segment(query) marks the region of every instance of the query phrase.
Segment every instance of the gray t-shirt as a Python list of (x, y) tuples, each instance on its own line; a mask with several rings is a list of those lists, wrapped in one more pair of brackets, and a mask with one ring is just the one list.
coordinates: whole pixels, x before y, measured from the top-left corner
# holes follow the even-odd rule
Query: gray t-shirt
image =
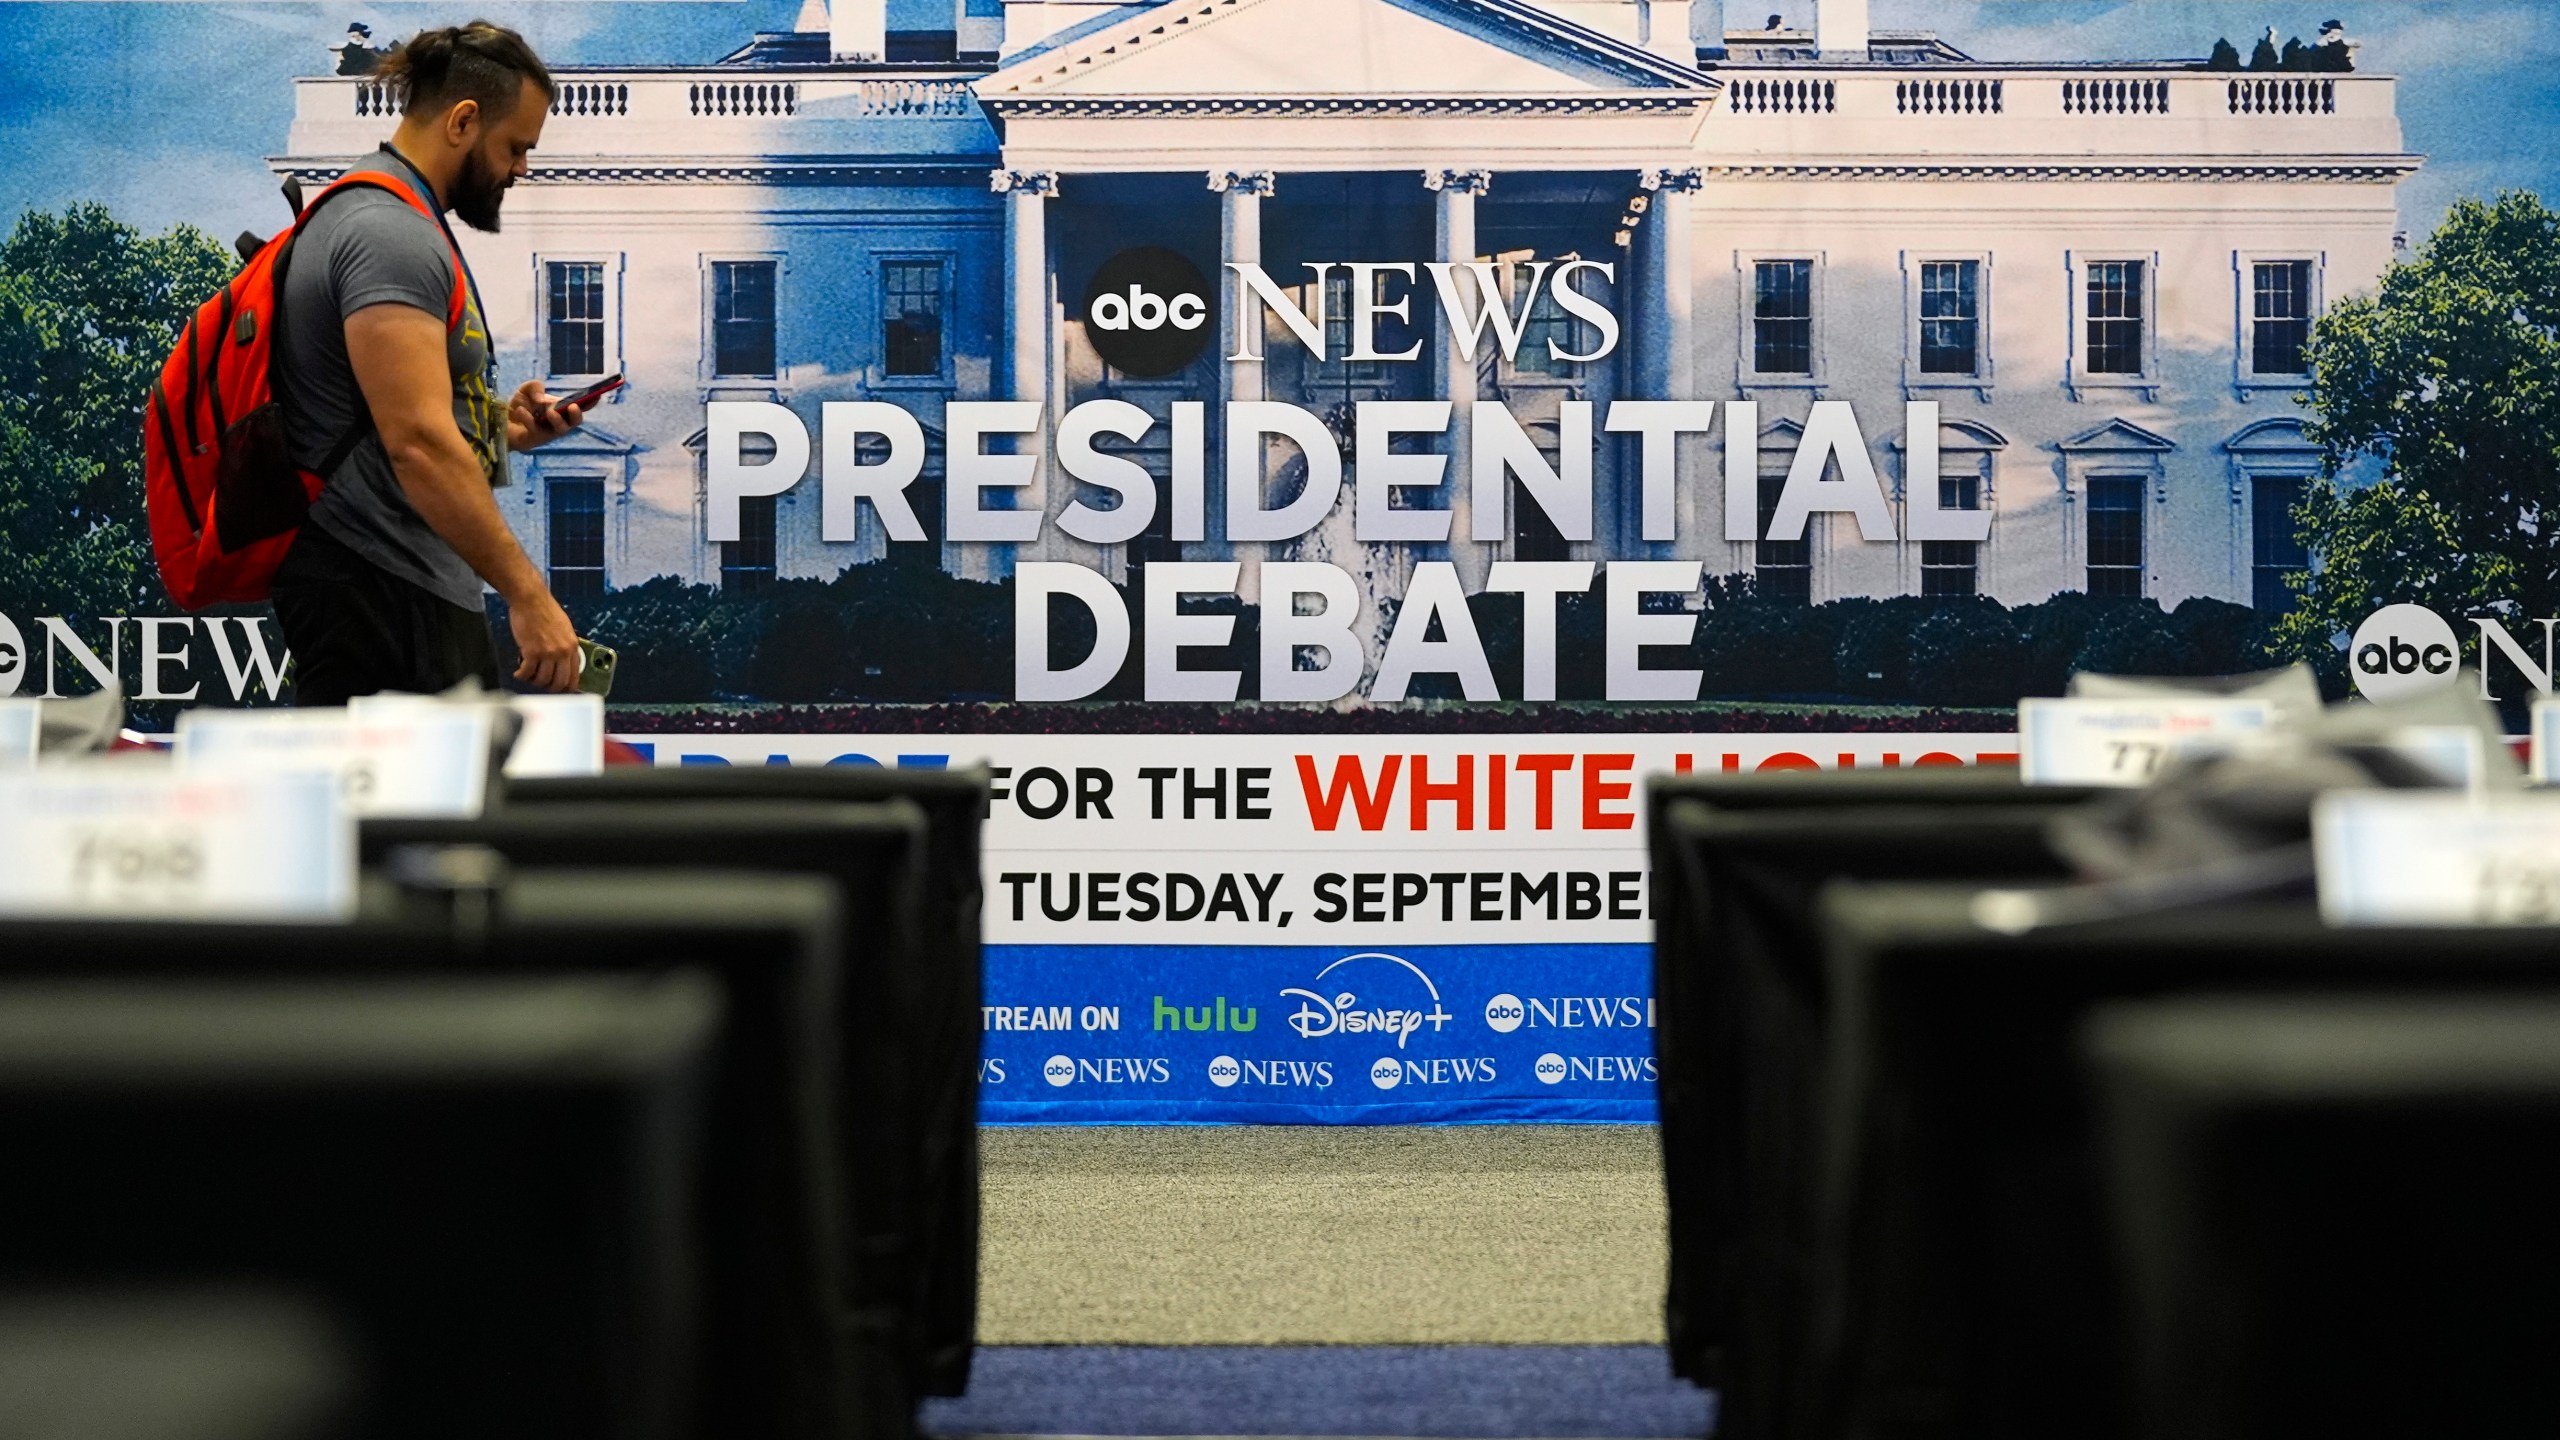
[[(347, 355), (343, 320), (360, 309), (389, 302), (412, 305), (445, 320), (455, 282), (453, 254), (442, 228), (388, 191), (365, 187), (331, 197), (295, 240), (283, 300), (288, 366), (279, 378), (292, 422), (290, 435), (298, 464), (316, 470), (362, 412), (362, 395)], [(328, 477), (310, 520), (377, 566), (461, 607), (482, 610), (482, 582), (466, 562), (421, 518), (401, 489), (378, 436), (369, 433)], [(453, 411), (462, 436), (487, 469), (493, 486), (506, 480), (505, 396), (496, 391), (487, 324), (467, 286), (463, 321), (448, 334)], [(414, 188), (419, 183), (395, 157), (379, 151), (351, 168), (393, 174)]]

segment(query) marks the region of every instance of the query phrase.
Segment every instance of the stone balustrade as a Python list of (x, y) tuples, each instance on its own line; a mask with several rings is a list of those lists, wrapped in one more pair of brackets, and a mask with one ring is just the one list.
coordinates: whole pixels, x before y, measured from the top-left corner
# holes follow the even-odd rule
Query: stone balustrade
[(2397, 156), (2403, 149), (2392, 76), (2232, 73), (2181, 67), (1887, 66), (1801, 64), (1723, 66), (1710, 72), (1725, 85), (1699, 143), (1709, 155), (1825, 163), (1844, 155), (1896, 155), (2000, 163), (2028, 155), (2105, 162), (2109, 156), (2192, 158), (2219, 164), (2254, 155), (2279, 164), (2290, 157)]
[(1728, 106), (1734, 114), (1830, 114), (1836, 111), (1838, 82), (1817, 77), (1777, 76), (1737, 76), (1728, 81)]
[(2003, 113), (2005, 106), (2005, 82), (1998, 78), (1969, 77), (1950, 79), (1917, 79), (1895, 82), (1896, 112), (1904, 114), (1957, 114), (1974, 115)]
[(2328, 115), (2337, 113), (2338, 81), (2325, 77), (2280, 76), (2235, 78), (2227, 82), (2228, 107), (2231, 114), (2276, 115)]
[[(669, 154), (774, 154), (844, 148), (841, 126), (917, 126), (911, 145), (921, 153), (952, 146), (954, 126), (981, 133), (986, 126), (967, 76), (808, 75), (782, 78), (745, 71), (730, 75), (689, 70), (563, 71), (555, 75), (557, 86), (535, 167), (561, 156), (640, 149)], [(290, 149), (296, 155), (358, 154), (383, 138), (398, 118), (398, 96), (391, 86), (366, 78), (314, 77), (297, 80), (297, 109)], [(909, 142), (890, 141), (888, 149), (909, 148)]]
[(2099, 79), (2065, 79), (2061, 86), (2061, 112), (2068, 115), (2165, 115), (2171, 113), (2171, 84), (2163, 78), (2103, 78)]
[[(2403, 149), (2391, 76), (2233, 73), (2164, 66), (1880, 66), (1803, 64), (1721, 66), (1711, 72), (1724, 86), (1699, 141), (1706, 155), (1826, 164), (1843, 155), (1895, 155), (2005, 163), (2015, 156), (2192, 157), (2223, 164), (2246, 156), (2397, 156)], [(787, 156), (797, 152), (983, 152), (993, 141), (968, 74), (756, 73), (671, 68), (562, 71), (537, 166), (568, 156), (626, 153)], [(365, 78), (314, 77), (298, 81), (292, 154), (354, 154), (370, 148), (397, 117), (390, 87)], [(855, 147), (848, 126), (869, 137)]]
[(552, 116), (591, 117), (619, 116), (629, 114), (629, 84), (582, 81), (560, 81), (550, 108)]

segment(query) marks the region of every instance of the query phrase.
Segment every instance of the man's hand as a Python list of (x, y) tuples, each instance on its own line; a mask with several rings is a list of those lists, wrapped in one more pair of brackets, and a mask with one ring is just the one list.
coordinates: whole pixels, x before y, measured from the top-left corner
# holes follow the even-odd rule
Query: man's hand
[(560, 604), (546, 591), (524, 602), (510, 604), (509, 624), (522, 658), (513, 677), (543, 691), (568, 692), (576, 690), (580, 676), (580, 653), (572, 623)]
[(511, 449), (518, 452), (530, 451), (577, 428), (583, 422), (583, 412), (578, 406), (556, 402), (539, 380), (526, 382), (515, 391), (509, 403), (507, 417), (508, 442)]

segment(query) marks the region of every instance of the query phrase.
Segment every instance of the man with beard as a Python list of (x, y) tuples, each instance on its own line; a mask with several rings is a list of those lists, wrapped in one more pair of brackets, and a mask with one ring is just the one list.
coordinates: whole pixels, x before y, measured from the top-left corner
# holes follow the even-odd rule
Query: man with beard
[[(279, 624), (294, 658), (296, 704), (332, 705), (379, 691), (437, 692), (474, 677), (494, 690), (501, 676), (482, 600), (484, 582), (503, 597), (521, 660), (514, 677), (541, 691), (576, 689), (580, 661), (572, 623), (507, 527), (491, 490), (508, 479), (508, 451), (532, 449), (578, 426), (583, 416), (530, 381), (502, 398), (480, 296), (442, 212), (494, 233), (507, 187), (527, 173), (554, 88), (548, 71), (517, 32), (479, 22), (422, 32), (384, 58), (374, 76), (403, 100), (403, 118), (390, 142), (352, 168), (391, 175), (423, 200), (433, 219), (381, 187), (355, 187), (331, 196), (296, 236), (285, 281), (277, 374), (297, 461), (326, 484), (270, 587)], [(448, 323), (459, 265), (464, 295), (459, 323)]]

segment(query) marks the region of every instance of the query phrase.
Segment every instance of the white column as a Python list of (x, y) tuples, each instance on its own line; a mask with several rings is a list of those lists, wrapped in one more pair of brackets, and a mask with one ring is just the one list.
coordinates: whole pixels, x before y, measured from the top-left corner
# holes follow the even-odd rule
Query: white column
[(1650, 205), (1636, 231), (1637, 271), (1642, 288), (1638, 310), (1638, 390), (1641, 398), (1696, 399), (1694, 275), (1691, 252), (1692, 195), (1703, 186), (1699, 168), (1649, 170), (1641, 176), (1642, 187), (1650, 193)]
[(1054, 171), (999, 170), (990, 173), (991, 190), (1008, 197), (1005, 281), (1007, 300), (1007, 346), (1002, 398), (1037, 400), (1049, 400), (1048, 267), (1045, 202), (1057, 194), (1059, 177)]
[[(1449, 460), (1443, 486), (1453, 518), (1449, 554), (1469, 593), (1482, 589), (1497, 549), (1472, 539), (1470, 406), (1478, 397), (1478, 369), (1485, 356), (1465, 356), (1445, 324), (1433, 332), (1437, 348), (1439, 396), (1453, 402), (1453, 416), (1446, 449)], [(1423, 172), (1424, 183), (1435, 195), (1435, 260), (1461, 266), (1477, 258), (1475, 199), (1489, 189), (1491, 172), (1477, 169), (1436, 169)], [(1499, 295), (1478, 295), (1472, 271), (1454, 270), (1451, 279), (1470, 307), (1502, 303)]]
[[(1632, 440), (1620, 435), (1602, 446), (1599, 461), (1611, 501), (1607, 509), (1611, 528), (1604, 538), (1609, 555), (1634, 555), (1646, 553), (1627, 547), (1641, 542), (1641, 506), (1638, 464)], [(1629, 310), (1622, 316), (1622, 344), (1610, 380), (1610, 398), (1646, 398), (1642, 377), (1645, 347), (1652, 342), (1654, 326)], [(1650, 201), (1632, 196), (1613, 236), (1619, 295), (1631, 299), (1647, 294), (1643, 268), (1645, 248), (1635, 237), (1643, 222), (1639, 203), (1649, 209)], [(1623, 324), (1626, 317), (1635, 317), (1634, 324)]]
[[(1234, 302), (1236, 288), (1227, 265), (1262, 263), (1261, 203), (1274, 192), (1277, 177), (1268, 170), (1219, 170), (1208, 174), (1208, 189), (1220, 195), (1221, 273), (1216, 281), (1221, 287), (1221, 357), (1231, 357), (1243, 350), (1244, 326), (1260, 318)], [(1222, 358), (1222, 401), (1254, 401), (1267, 398), (1262, 362)]]
[[(1661, 399), (1668, 392), (1667, 359), (1669, 344), (1667, 317), (1661, 313), (1658, 277), (1662, 269), (1662, 228), (1655, 213), (1659, 197), (1648, 188), (1630, 199), (1627, 212), (1635, 218), (1628, 248), (1628, 266), (1622, 292), (1627, 298), (1627, 392), (1632, 398)], [(1650, 187), (1656, 172), (1641, 172), (1640, 185)]]
[[(1633, 232), (1629, 294), (1633, 298), (1631, 343), (1635, 396), (1646, 399), (1697, 400), (1694, 273), (1691, 244), (1692, 196), (1703, 184), (1700, 169), (1648, 169), (1639, 176), (1646, 206)], [(1724, 505), (1720, 466), (1715, 464), (1704, 436), (1684, 436), (1675, 442), (1676, 469), (1685, 480), (1679, 529), (1684, 538), (1705, 535), (1699, 516), (1720, 517)], [(1672, 546), (1673, 556), (1702, 554), (1693, 543)]]
[[(1213, 540), (1223, 539), (1226, 530), (1224, 469), (1227, 440), (1224, 418), (1230, 403), (1268, 399), (1265, 361), (1230, 359), (1246, 349), (1247, 327), (1261, 324), (1260, 311), (1240, 301), (1231, 265), (1262, 263), (1262, 202), (1276, 190), (1276, 174), (1267, 170), (1223, 169), (1207, 172), (1207, 188), (1220, 196), (1220, 270), (1214, 281), (1220, 288), (1220, 404), (1213, 408), (1209, 436), (1207, 530)], [(1230, 548), (1247, 566), (1244, 585), (1258, 595), (1259, 545), (1253, 545), (1251, 556)], [(1266, 441), (1260, 457), (1263, 492), (1267, 504), (1271, 451)], [(1264, 349), (1257, 336), (1251, 348), (1258, 356)]]
[[(1052, 401), (1049, 264), (1045, 206), (1058, 192), (1059, 174), (1049, 171), (1000, 169), (990, 172), (991, 191), (1007, 196), (1004, 281), (1007, 303), (1004, 363), (996, 398), (1039, 402), (1045, 428)], [(1047, 509), (1046, 467), (1020, 492), (1016, 503), (1025, 508)], [(1014, 453), (1042, 453), (1046, 435), (1013, 437)], [(1045, 558), (1041, 547), (1032, 547), (1014, 559)], [(1009, 562), (998, 558), (995, 573), (1002, 573)]]

